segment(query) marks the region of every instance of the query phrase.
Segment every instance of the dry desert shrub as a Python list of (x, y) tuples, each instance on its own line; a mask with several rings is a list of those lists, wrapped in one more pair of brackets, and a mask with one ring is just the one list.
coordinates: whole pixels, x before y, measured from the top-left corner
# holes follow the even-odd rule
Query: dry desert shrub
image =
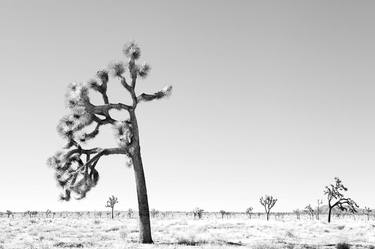
[(339, 243), (336, 245), (336, 249), (350, 249), (350, 244), (344, 243)]

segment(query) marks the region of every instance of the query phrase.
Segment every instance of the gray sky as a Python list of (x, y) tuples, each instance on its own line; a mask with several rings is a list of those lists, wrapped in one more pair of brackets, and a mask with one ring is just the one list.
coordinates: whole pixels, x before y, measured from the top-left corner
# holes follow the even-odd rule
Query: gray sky
[[(140, 58), (153, 66), (149, 78), (138, 83), (139, 91), (153, 92), (168, 84), (175, 86), (171, 99), (141, 104), (138, 108), (142, 151), (148, 187), (150, 207), (165, 210), (190, 210), (197, 206), (210, 210), (244, 210), (249, 206), (260, 212), (259, 195), (272, 194), (279, 198), (274, 211), (290, 210), (316, 204), (316, 200), (323, 197), (324, 186), (332, 182), (335, 176), (340, 177), (348, 188), (351, 196), (362, 206), (375, 207), (374, 189), (375, 157), (375, 83), (374, 67), (375, 63), (375, 3), (370, 1), (86, 1), (0, 1), (0, 66), (2, 70), (0, 100), (3, 118), (0, 133), (0, 147), (1, 151), (0, 210), (97, 210), (104, 209), (106, 199), (113, 194), (119, 197), (119, 209), (136, 208), (136, 195), (133, 171), (125, 166), (125, 160), (120, 156), (103, 158), (98, 168), (101, 176), (98, 186), (90, 192), (85, 200), (66, 203), (58, 201), (59, 190), (56, 185), (52, 170), (46, 166), (46, 159), (65, 143), (57, 134), (55, 128), (59, 118), (65, 114), (64, 97), (66, 85), (74, 81), (85, 82), (115, 59), (122, 59), (121, 49), (124, 43), (134, 38), (140, 45), (144, 55)], [(113, 81), (110, 92), (113, 102), (123, 100), (125, 95), (118, 82)], [(112, 133), (109, 128), (97, 140), (99, 147), (115, 144)]]

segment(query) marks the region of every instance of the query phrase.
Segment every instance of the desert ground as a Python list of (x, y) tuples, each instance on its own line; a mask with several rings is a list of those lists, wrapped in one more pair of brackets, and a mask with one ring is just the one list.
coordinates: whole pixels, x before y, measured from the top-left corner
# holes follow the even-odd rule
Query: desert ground
[(93, 215), (58, 215), (48, 218), (41, 215), (37, 217), (30, 217), (21, 214), (9, 217), (0, 217), (0, 249), (35, 249), (80, 248), (96, 249), (107, 248), (119, 249), (132, 248), (239, 248), (269, 249), (278, 248), (336, 248), (338, 243), (346, 243), (352, 248), (375, 248), (375, 219), (368, 220), (364, 217), (334, 219), (329, 225), (323, 216), (320, 220), (311, 220), (307, 217), (303, 217), (299, 220), (291, 215), (283, 218), (272, 217), (268, 222), (262, 217), (254, 217), (250, 219), (246, 217), (231, 217), (209, 216), (198, 219), (188, 216), (157, 217), (152, 219), (152, 226), (154, 245), (142, 245), (137, 243), (138, 234), (137, 219), (119, 215), (112, 219), (105, 215), (101, 217)]

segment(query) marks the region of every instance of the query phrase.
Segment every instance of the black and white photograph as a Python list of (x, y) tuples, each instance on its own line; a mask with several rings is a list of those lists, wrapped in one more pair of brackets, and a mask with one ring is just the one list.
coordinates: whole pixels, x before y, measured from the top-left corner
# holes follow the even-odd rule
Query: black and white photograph
[(0, 56), (1, 78), (0, 104), (2, 111), (0, 134), (0, 249), (335, 249), (375, 249), (375, 0), (147, 0), (0, 0)]

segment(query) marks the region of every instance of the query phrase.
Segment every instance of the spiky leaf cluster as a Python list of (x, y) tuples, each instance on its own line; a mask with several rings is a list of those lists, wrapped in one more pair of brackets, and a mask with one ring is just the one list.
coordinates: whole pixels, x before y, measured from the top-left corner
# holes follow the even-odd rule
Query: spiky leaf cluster
[(140, 55), (141, 55), (141, 51), (138, 45), (133, 41), (131, 41), (124, 45), (123, 52), (128, 58), (135, 60), (139, 59)]
[(113, 77), (121, 77), (125, 72), (125, 66), (123, 62), (115, 62), (111, 64), (110, 63), (109, 68), (110, 72)]
[(122, 121), (120, 122), (116, 122), (113, 126), (114, 131), (119, 147), (124, 148), (128, 148), (132, 141), (132, 137), (131, 124), (129, 121)]
[(59, 197), (63, 200), (70, 200), (71, 194), (73, 192), (78, 196), (77, 199), (81, 199), (85, 197), (87, 192), (96, 185), (99, 179), (99, 175), (97, 170), (95, 169), (95, 165), (98, 161), (92, 161), (92, 163), (88, 163), (90, 153), (85, 151), (81, 149), (73, 149), (73, 150), (62, 152), (57, 152), (55, 155), (48, 159), (48, 163), (51, 167), (55, 169), (55, 176), (59, 186), (64, 189), (64, 193)]

